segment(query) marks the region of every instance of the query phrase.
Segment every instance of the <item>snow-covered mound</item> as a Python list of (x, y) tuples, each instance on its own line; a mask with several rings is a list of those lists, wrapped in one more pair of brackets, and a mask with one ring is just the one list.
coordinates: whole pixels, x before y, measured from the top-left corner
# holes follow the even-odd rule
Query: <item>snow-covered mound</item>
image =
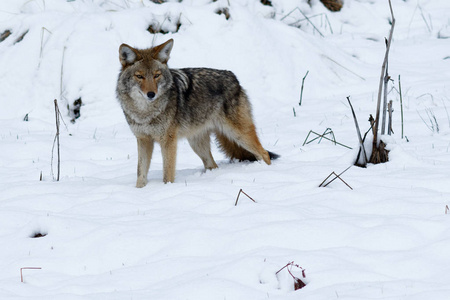
[[(362, 131), (369, 129), (368, 116), (375, 113), (378, 82), (391, 20), (388, 1), (345, 0), (342, 11), (331, 13), (317, 0), (271, 0), (272, 6), (263, 5), (259, 0), (185, 0), (158, 4), (148, 0), (3, 0), (0, 9), (0, 198), (0, 299), (353, 299), (450, 299), (450, 214), (445, 214), (450, 204), (450, 91), (450, 3), (446, 0), (422, 1), (392, 0), (396, 23), (389, 61), (389, 100), (394, 100), (393, 135), (387, 138), (391, 161), (364, 169), (352, 167), (340, 176), (349, 186), (338, 179), (324, 188), (318, 185), (333, 171), (339, 174), (354, 163), (359, 142), (346, 96), (350, 96)], [(135, 139), (129, 129), (114, 93), (120, 64), (117, 50), (122, 42), (143, 49), (171, 39), (175, 41), (169, 67), (208, 67), (233, 70), (249, 95), (262, 146), (282, 156), (269, 167), (263, 163), (228, 162), (216, 147), (212, 151), (220, 169), (203, 172), (203, 164), (184, 139), (179, 142), (176, 183), (163, 185), (161, 150), (156, 147), (148, 176), (150, 182), (144, 189), (135, 189), (137, 152)], [(56, 98), (63, 117), (60, 130), (61, 180), (56, 182), (57, 154), (53, 148), (56, 130), (54, 103)], [(303, 144), (310, 130), (322, 134), (329, 127), (338, 142), (353, 149), (323, 139)], [(294, 261), (291, 273), (306, 283), (305, 287), (294, 292), (294, 280), (284, 265)], [(302, 103), (299, 107), (302, 79), (308, 71), (303, 88)], [(236, 199), (240, 188), (256, 202), (241, 194), (237, 206)], [(403, 108), (400, 103), (400, 74)]]

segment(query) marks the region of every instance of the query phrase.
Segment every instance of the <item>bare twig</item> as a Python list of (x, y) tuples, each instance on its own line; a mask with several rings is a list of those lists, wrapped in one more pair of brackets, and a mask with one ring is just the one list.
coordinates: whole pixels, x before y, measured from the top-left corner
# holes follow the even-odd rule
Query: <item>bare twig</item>
[[(383, 108), (382, 119), (381, 130), (381, 134), (384, 135), (386, 131), (385, 130), (386, 122), (387, 102), (387, 93), (388, 95), (387, 86), (389, 81), (388, 68), (388, 66), (389, 64), (387, 60), (386, 65), (386, 69), (384, 78), (383, 99)], [(387, 40), (385, 40), (386, 42), (386, 47), (387, 45)]]
[(302, 99), (304, 84), (305, 78), (306, 78), (309, 72), (309, 70), (308, 70), (302, 80), (302, 83), (300, 97), (299, 105), (300, 107), (302, 103)]
[(447, 205), (446, 204), (445, 213), (445, 214), (449, 214), (448, 213), (450, 210), (449, 206)]
[[(334, 143), (335, 145), (339, 145), (345, 147), (349, 149), (353, 149), (352, 148), (348, 146), (343, 144), (336, 141), (333, 131), (329, 128), (327, 128), (323, 134), (319, 134), (311, 130), (310, 131), (307, 136), (302, 146), (303, 146), (306, 144), (308, 144), (318, 139), (320, 139), (319, 142), (319, 144), (322, 138), (330, 141)], [(311, 133), (312, 133), (318, 136), (307, 142), (308, 139)], [(333, 135), (333, 139), (328, 138), (324, 135), (326, 135), (329, 134)]]
[[(349, 166), (349, 167), (339, 174), (336, 174), (334, 171), (329, 174), (325, 179), (319, 186), (320, 187), (325, 187), (329, 185), (331, 183), (337, 178), (339, 179), (351, 189), (353, 190), (353, 188), (344, 181), (340, 176), (348, 170), (351, 166)], [(324, 185), (324, 183), (333, 175), (335, 175), (335, 178), (334, 178), (328, 182), (328, 183)]]
[(303, 279), (304, 278), (306, 278), (305, 271), (305, 269), (304, 269), (297, 264), (294, 264), (294, 261), (288, 263), (287, 264), (275, 273), (275, 275), (277, 275), (284, 269), (286, 269), (294, 281), (294, 289), (297, 290), (302, 288), (306, 286), (306, 284), (301, 280), (295, 276), (293, 275), (291, 271), (293, 267), (295, 267), (301, 270)]
[(321, 37), (325, 37), (324, 36), (320, 31), (308, 17), (304, 14), (302, 10), (297, 7), (300, 12), (304, 17), (312, 26), (320, 35)]
[(41, 33), (41, 37), (40, 52), (39, 58), (38, 69), (40, 68), (40, 64), (42, 59), (43, 49), (43, 43), (44, 35), (45, 31), (46, 31), (51, 34), (53, 33), (47, 29), (48, 28), (42, 27)]
[(60, 145), (59, 134), (60, 118), (60, 114), (59, 109), (56, 98), (54, 101), (55, 109), (56, 129), (56, 133), (53, 145), (52, 154), (52, 164), (53, 162), (53, 152), (55, 144), (56, 141), (57, 143), (57, 153), (58, 159), (57, 157), (58, 164), (57, 175), (57, 179), (55, 180), (59, 181), (60, 177)]
[[(369, 122), (371, 122), (371, 128), (368, 129), (365, 133), (362, 140), (364, 144), (367, 134), (372, 130), (373, 132), (373, 119), (371, 115), (370, 116)], [(359, 161), (359, 157), (360, 157), (362, 150), (361, 152), (361, 147), (358, 152), (357, 159), (356, 157), (356, 162)]]
[(430, 34), (432, 31), (432, 26), (429, 25), (424, 15), (422, 7), (418, 4), (418, 7), (420, 11), (422, 18)]
[(251, 200), (255, 203), (257, 202), (241, 189), (240, 190), (237, 196), (236, 203), (235, 201), (235, 206), (237, 206), (240, 195), (242, 193), (245, 195)]
[(326, 14), (325, 15), (325, 19), (328, 24), (329, 25), (331, 34), (333, 34), (333, 30), (330, 22), (329, 21), (329, 20)]
[(299, 8), (297, 6), (296, 8), (292, 9), (289, 13), (280, 19), (280, 21), (282, 21), (289, 16), (296, 10)]
[(371, 126), (371, 128), (369, 130), (371, 129), (372, 130), (372, 134), (374, 134), (374, 129), (375, 121), (371, 113), (368, 120)]
[(377, 151), (378, 147), (378, 133), (380, 114), (381, 103), (381, 99), (384, 77), (386, 70), (391, 42), (395, 25), (395, 19), (392, 7), (391, 1), (389, 0), (389, 4), (392, 20), (391, 27), (388, 40), (387, 39), (386, 50), (384, 60), (382, 65), (380, 78), (379, 85), (377, 101), (377, 107), (374, 132), (373, 147), (372, 153), (371, 162), (375, 162), (376, 158), (380, 155), (379, 151)]
[(395, 24), (395, 19), (393, 13), (391, 2), (390, 0), (389, 1), (389, 5), (391, 13), (392, 19), (391, 29), (389, 35), (386, 46), (386, 50), (384, 60), (382, 66), (378, 92), (377, 103), (377, 108), (375, 122), (374, 138), (373, 143), (375, 149), (378, 145), (377, 134), (379, 126), (380, 108), (381, 104), (381, 98), (383, 87), (384, 77), (387, 64), (392, 37)]
[(22, 284), (24, 282), (23, 278), (23, 274), (22, 270), (32, 270), (43, 269), (40, 267), (22, 267), (24, 268), (20, 268), (20, 272), (21, 280)]
[[(296, 7), (290, 12), (282, 18), (279, 20), (282, 21), (286, 18), (296, 10), (298, 10), (303, 16), (321, 36), (321, 37), (325, 37), (324, 36), (320, 31), (312, 22), (303, 12), (299, 7)], [(294, 24), (297, 23), (296, 21)]]
[(63, 93), (64, 95), (63, 86), (64, 66), (64, 60), (66, 48), (66, 46), (64, 46), (62, 56), (61, 66), (60, 75), (60, 100), (63, 101)]
[(329, 60), (342, 68), (347, 71), (356, 76), (362, 80), (364, 81), (367, 80), (363, 77), (352, 71), (346, 67), (341, 64), (337, 62), (331, 58), (327, 56), (322, 54), (321, 56)]
[(400, 97), (401, 113), (401, 137), (403, 140), (404, 134), (403, 117), (403, 110), (402, 97), (402, 93), (401, 84), (400, 75), (398, 76), (399, 84), (399, 93)]
[[(363, 139), (362, 139), (360, 130), (356, 116), (350, 100), (350, 98), (348, 95), (347, 99), (351, 109), (354, 120), (358, 138), (359, 140), (360, 145), (360, 149), (362, 149), (364, 161), (363, 165), (365, 166), (367, 164), (368, 160), (365, 148)], [(358, 162), (359, 161), (356, 161), (356, 165)]]
[[(305, 271), (305, 269), (304, 269), (297, 264), (294, 264), (294, 261), (287, 263), (285, 266), (280, 269), (275, 273), (276, 275), (284, 269), (287, 268), (291, 267), (291, 270), (293, 266), (294, 266), (302, 270), (302, 277), (305, 278), (306, 278)], [(292, 274), (290, 271), (289, 273), (292, 275)]]
[(388, 121), (388, 135), (392, 135), (390, 134), (393, 133), (392, 124), (392, 117), (393, 107), (392, 109), (393, 102), (391, 99), (388, 104), (388, 112), (389, 116)]
[(333, 136), (332, 137), (331, 141), (336, 145), (336, 139), (334, 133), (331, 128), (326, 128), (326, 130), (322, 133), (323, 134), (310, 141), (311, 142), (319, 138), (318, 144), (319, 143), (320, 145), (320, 143), (325, 136), (325, 135), (329, 134)]
[(425, 111), (427, 115), (429, 121), (429, 125), (427, 122), (421, 115), (417, 110), (419, 116), (425, 124), (432, 132), (436, 132), (439, 133), (439, 125), (437, 121), (436, 117), (432, 109), (430, 108), (426, 108)]
[(431, 93), (425, 93), (421, 95), (415, 98), (418, 99), (419, 99), (423, 97), (429, 96), (433, 104), (435, 104), (434, 97)]
[[(323, 16), (325, 19), (325, 29), (327, 25), (328, 25), (330, 29), (330, 33), (333, 34), (333, 30), (328, 18), (326, 14), (323, 13), (317, 14), (310, 16), (309, 15), (309, 20), (313, 20), (312, 19), (320, 16), (321, 17), (321, 21), (323, 24)], [(295, 21), (287, 25), (292, 26), (299, 28), (300, 28), (299, 23), (306, 21), (308, 19), (303, 18)], [(294, 8), (294, 10), (292, 12), (296, 10)], [(285, 17), (281, 19), (281, 20), (285, 18)], [(289, 14), (286, 16), (287, 17)]]

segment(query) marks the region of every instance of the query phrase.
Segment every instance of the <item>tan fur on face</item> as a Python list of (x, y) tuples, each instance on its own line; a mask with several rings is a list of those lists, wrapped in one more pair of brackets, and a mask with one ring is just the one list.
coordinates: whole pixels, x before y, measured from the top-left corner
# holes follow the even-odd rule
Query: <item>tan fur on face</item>
[(158, 93), (158, 81), (160, 80), (161, 76), (161, 71), (157, 70), (150, 73), (146, 73), (145, 71), (139, 71), (135, 72), (134, 77), (135, 80), (139, 82), (141, 90), (146, 96), (148, 92), (152, 92), (156, 94)]

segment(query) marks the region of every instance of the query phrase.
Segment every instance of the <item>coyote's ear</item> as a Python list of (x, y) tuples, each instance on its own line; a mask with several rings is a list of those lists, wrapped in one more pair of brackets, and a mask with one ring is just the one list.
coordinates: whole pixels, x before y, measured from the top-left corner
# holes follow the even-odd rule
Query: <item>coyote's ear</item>
[(172, 48), (174, 43), (173, 39), (171, 39), (160, 45), (156, 46), (152, 48), (152, 57), (162, 63), (167, 64), (167, 63), (169, 59)]
[(142, 57), (139, 52), (139, 51), (125, 44), (122, 44), (119, 49), (119, 58), (121, 63), (123, 67), (124, 68), (135, 63), (137, 61), (142, 59)]

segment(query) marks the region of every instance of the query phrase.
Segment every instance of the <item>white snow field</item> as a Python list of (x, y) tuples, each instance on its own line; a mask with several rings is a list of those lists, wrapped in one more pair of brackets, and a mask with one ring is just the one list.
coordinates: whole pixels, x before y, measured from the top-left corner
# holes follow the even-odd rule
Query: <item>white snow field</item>
[[(0, 83), (0, 299), (121, 299), (216, 300), (295, 299), (322, 300), (365, 299), (450, 300), (450, 210), (450, 140), (450, 2), (446, 0), (391, 0), (396, 20), (389, 60), (389, 100), (393, 100), (393, 136), (382, 136), (389, 148), (389, 162), (364, 168), (352, 167), (341, 176), (351, 189), (338, 179), (325, 187), (318, 186), (331, 172), (341, 173), (355, 162), (359, 142), (346, 96), (350, 96), (362, 133), (369, 129), (368, 115), (375, 114), (378, 85), (390, 24), (388, 0), (345, 0), (341, 12), (330, 12), (317, 0), (272, 0), (272, 6), (265, 6), (257, 0), (188, 0), (159, 4), (146, 0), (2, 0), (0, 7)], [(162, 183), (162, 160), (159, 145), (154, 150), (146, 188), (136, 189), (137, 146), (114, 93), (120, 65), (117, 51), (122, 42), (142, 49), (171, 39), (175, 41), (169, 67), (208, 67), (233, 70), (251, 99), (256, 127), (264, 147), (282, 156), (271, 164), (228, 161), (215, 145), (212, 151), (220, 169), (204, 172), (202, 163), (184, 139), (179, 141), (175, 184)], [(52, 149), (56, 132), (54, 102), (57, 98), (61, 112), (60, 143), (61, 179), (57, 182), (57, 151)], [(302, 145), (310, 130), (322, 134), (329, 127), (339, 143), (354, 148), (349, 149), (324, 139)], [(304, 288), (294, 291), (294, 280), (283, 266), (292, 261), (303, 269), (293, 267), (291, 272), (307, 284)], [(80, 117), (72, 124), (74, 101), (82, 98)], [(402, 90), (404, 135), (402, 139), (399, 76)], [(168, 33), (151, 34), (147, 29), (151, 25)], [(299, 101), (302, 79), (307, 71), (301, 105)], [(257, 202), (241, 194), (236, 207), (235, 202), (240, 188)], [(230, 19), (215, 12), (227, 7)]]

